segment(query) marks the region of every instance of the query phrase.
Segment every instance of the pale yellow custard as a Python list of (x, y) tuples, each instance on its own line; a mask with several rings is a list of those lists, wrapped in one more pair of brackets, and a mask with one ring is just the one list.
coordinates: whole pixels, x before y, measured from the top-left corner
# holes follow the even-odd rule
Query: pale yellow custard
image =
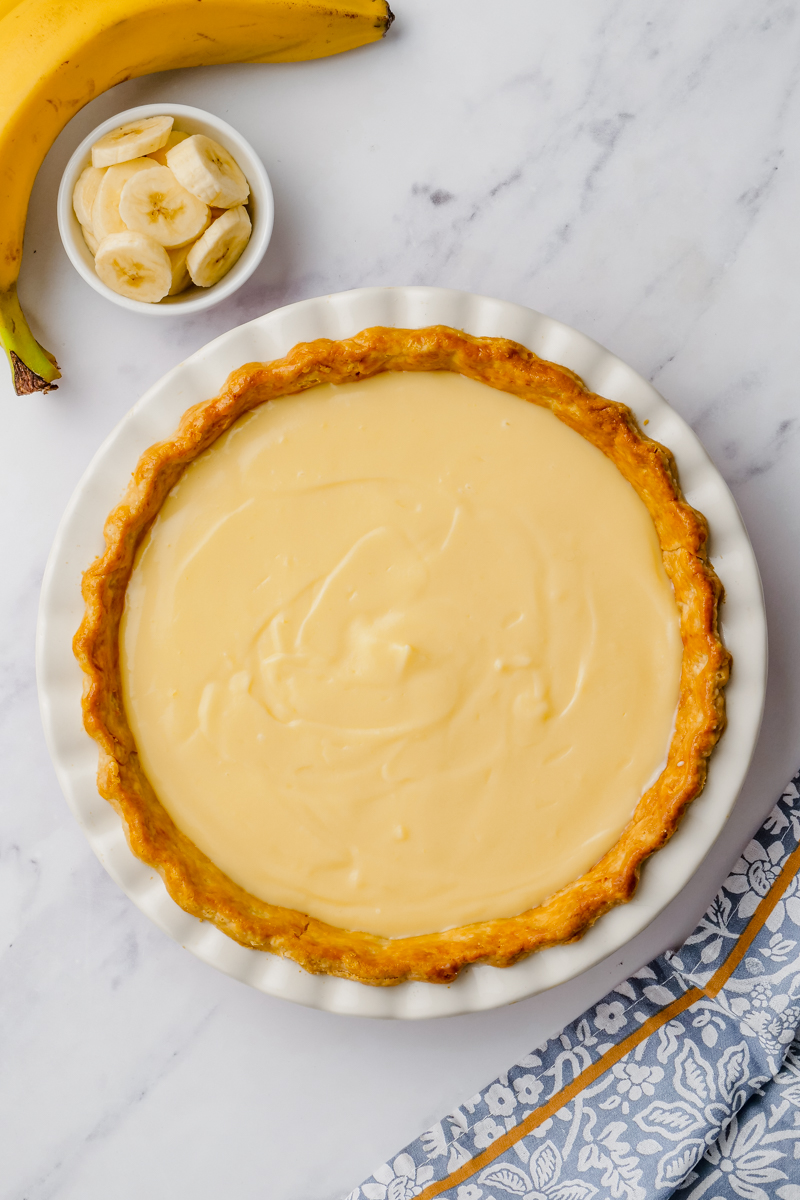
[(449, 372), (384, 374), (355, 384), (321, 387), (265, 404), (241, 420), (190, 466), (161, 509), (129, 581), (120, 640), (125, 704), (145, 772), (174, 821), (224, 872), (258, 898), (304, 912), (340, 927), (398, 937), (524, 912), (581, 875), (617, 841), (641, 796), (664, 764), (678, 700), (682, 650), (678, 613), (652, 521), (643, 503), (610, 460), (545, 409)]

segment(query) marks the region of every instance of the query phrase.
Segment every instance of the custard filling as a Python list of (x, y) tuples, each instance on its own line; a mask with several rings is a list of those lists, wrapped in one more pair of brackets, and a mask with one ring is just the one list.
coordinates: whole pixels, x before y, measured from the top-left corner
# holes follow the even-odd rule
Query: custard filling
[(682, 649), (678, 613), (652, 520), (633, 488), (602, 453), (546, 410), (450, 372), (385, 374), (349, 385), (327, 385), (265, 404), (245, 417), (190, 466), (167, 499), (140, 550), (127, 591), (120, 642), (125, 707), (146, 774), (173, 821), (232, 879), (260, 899), (299, 910), (333, 925), (397, 938), (524, 912), (583, 874), (618, 840), (639, 799), (664, 766), (678, 700)]

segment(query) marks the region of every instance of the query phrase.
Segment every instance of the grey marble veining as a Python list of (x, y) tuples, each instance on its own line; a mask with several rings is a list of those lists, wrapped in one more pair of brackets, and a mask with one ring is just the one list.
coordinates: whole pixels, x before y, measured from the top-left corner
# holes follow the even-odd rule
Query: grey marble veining
[[(712, 0), (702, 5), (589, 0), (546, 6), (523, 0), (396, 0), (397, 22), (386, 42), (339, 58), (279, 67), (246, 66), (167, 74), (125, 84), (79, 113), (50, 152), (33, 191), (21, 292), (33, 324), (61, 363), (65, 379), (51, 396), (18, 400), (0, 376), (6, 453), (0, 479), (3, 572), (0, 576), (0, 751), (3, 763), (0, 832), (0, 1197), (4, 1200), (138, 1200), (139, 1196), (295, 1200), (334, 1200), (431, 1122), (660, 950), (684, 938), (743, 844), (800, 760), (800, 404), (798, 397), (800, 126), (800, 9), (777, 0)], [(59, 516), (94, 449), (148, 385), (207, 340), (269, 309), (307, 296), (369, 284), (438, 284), (494, 295), (542, 310), (590, 334), (636, 367), (692, 423), (735, 492), (760, 559), (771, 629), (771, 678), (763, 734), (743, 796), (706, 865), (679, 899), (624, 951), (574, 982), (503, 1011), (407, 1026), (338, 1018), (273, 1000), (217, 974), (167, 940), (114, 886), (90, 851), (60, 795), (39, 727), (33, 669), (33, 639), (40, 578)], [(164, 100), (205, 106), (236, 125), (260, 152), (276, 187), (276, 234), (261, 268), (241, 292), (210, 312), (166, 325), (114, 309), (82, 283), (61, 250), (54, 220), (59, 175), (77, 141), (104, 118), (130, 105)]]

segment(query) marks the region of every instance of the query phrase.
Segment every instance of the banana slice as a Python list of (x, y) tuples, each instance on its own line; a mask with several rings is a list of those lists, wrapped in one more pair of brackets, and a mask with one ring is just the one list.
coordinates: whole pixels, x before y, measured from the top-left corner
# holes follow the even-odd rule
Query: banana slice
[(241, 255), (250, 237), (252, 227), (249, 217), (244, 207), (238, 206), (227, 211), (213, 223), (190, 249), (187, 258), (187, 265), (192, 281), (199, 286), (208, 287), (214, 284), (228, 272)]
[(92, 207), (105, 170), (88, 165), (79, 177), (73, 192), (73, 208), (80, 224), (85, 228), (92, 229)]
[(184, 187), (209, 205), (228, 209), (245, 203), (249, 195), (249, 186), (244, 175), (231, 155), (221, 145), (204, 135), (193, 135), (167, 152), (167, 164)]
[(167, 295), (173, 296), (182, 292), (192, 284), (186, 261), (188, 254), (194, 243), (190, 243), (182, 247), (167, 250), (172, 269), (172, 284)]
[(107, 168), (101, 180), (92, 206), (91, 217), (91, 228), (97, 240), (101, 241), (110, 234), (124, 231), (126, 227), (119, 213), (120, 197), (124, 186), (134, 174), (153, 168), (152, 160), (148, 158), (138, 158)]
[(127, 230), (104, 237), (98, 248), (95, 263), (98, 276), (109, 288), (124, 296), (144, 302), (157, 302), (167, 294), (172, 284), (172, 266), (166, 250), (152, 238), (142, 233)]
[(119, 214), (126, 228), (149, 235), (164, 247), (176, 247), (195, 240), (208, 226), (210, 220), (208, 206), (180, 185), (169, 168), (152, 164), (150, 169), (133, 176), (123, 187), (120, 199)]
[(83, 236), (86, 243), (92, 254), (92, 255), (96, 255), (99, 244), (91, 229), (82, 225), (81, 227)]
[(180, 131), (173, 129), (169, 134), (167, 140), (163, 146), (149, 154), (148, 157), (152, 158), (160, 165), (167, 166), (166, 153), (174, 146), (191, 136), (186, 132)]
[(138, 121), (126, 123), (102, 137), (92, 147), (92, 165), (97, 168), (107, 167), (147, 155), (165, 145), (175, 118), (167, 116), (154, 116)]

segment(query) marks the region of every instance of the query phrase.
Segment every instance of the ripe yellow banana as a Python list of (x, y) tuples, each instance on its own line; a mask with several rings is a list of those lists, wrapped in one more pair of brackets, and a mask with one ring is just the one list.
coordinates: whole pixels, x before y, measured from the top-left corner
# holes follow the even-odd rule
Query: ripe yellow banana
[(167, 69), (238, 62), (289, 62), (329, 56), (382, 38), (394, 18), (385, 0), (0, 0), (0, 301), (0, 338), (10, 360), (17, 394), (49, 389), (60, 374), (54, 358), (35, 341), (20, 307), (16, 289), (28, 203), (35, 176), (55, 137), (81, 107), (109, 88), (131, 78)]

